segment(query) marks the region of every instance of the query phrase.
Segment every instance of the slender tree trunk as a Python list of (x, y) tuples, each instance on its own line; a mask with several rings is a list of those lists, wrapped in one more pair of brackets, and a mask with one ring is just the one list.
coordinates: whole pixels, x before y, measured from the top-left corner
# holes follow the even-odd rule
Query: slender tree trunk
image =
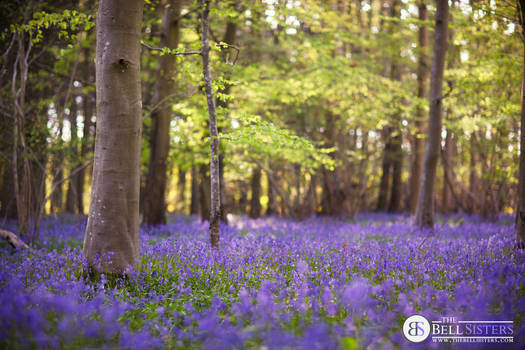
[(444, 173), (442, 197), (442, 204), (441, 211), (444, 213), (450, 213), (450, 189), (446, 182), (445, 178), (447, 169), (444, 168), (450, 164), (451, 164), (452, 154), (452, 134), (450, 130), (446, 130), (446, 134), (443, 159), (443, 173)]
[(392, 165), (391, 152), (392, 145), (391, 140), (391, 132), (390, 127), (386, 126), (383, 130), (384, 140), (384, 146), (382, 164), (382, 173), (380, 181), (377, 208), (378, 211), (386, 211), (387, 207), (389, 191), (390, 187), (390, 177)]
[(0, 120), (0, 198), (0, 220), (9, 219), (16, 219), (16, 206), (14, 192), (13, 165), (11, 157), (13, 150), (13, 119), (11, 118), (2, 117)]
[(140, 75), (140, 47), (143, 0), (100, 0), (97, 17), (96, 83), (97, 97), (97, 129), (90, 208), (83, 246), (83, 255), (86, 259), (90, 272), (94, 269), (101, 272), (122, 273), (129, 267), (134, 267), (139, 257), (139, 190), (142, 114)]
[[(401, 209), (402, 185), (402, 170), (403, 162), (402, 139), (402, 129), (400, 112), (396, 111), (392, 118), (392, 124), (394, 128), (391, 139), (392, 180), (392, 184), (388, 209), (389, 212), (399, 212)], [(396, 48), (392, 60), (390, 76), (392, 80), (401, 82), (402, 74), (398, 61), (400, 53), (400, 50)], [(398, 20), (400, 16), (401, 2), (398, 0), (393, 0), (391, 4), (390, 14), (391, 18)], [(391, 24), (391, 32), (393, 33), (399, 29), (399, 25), (395, 22)]]
[[(170, 98), (176, 89), (173, 80), (175, 74), (176, 56), (167, 54), (159, 56), (159, 64), (153, 100), (154, 105), (161, 105), (152, 113), (151, 142), (151, 151), (144, 195), (144, 215), (143, 220), (146, 225), (157, 225), (166, 223), (166, 199), (167, 173), (169, 146), (169, 135), (171, 116), (171, 107)], [(178, 18), (180, 17), (182, 0), (163, 1), (164, 9), (161, 33), (161, 47), (167, 47), (171, 49), (177, 48), (179, 41), (179, 23)]]
[(186, 186), (186, 174), (187, 172), (180, 167), (179, 166), (178, 173), (178, 200), (180, 204), (180, 210), (183, 214), (185, 212), (186, 200), (185, 192)]
[[(413, 152), (410, 175), (409, 194), (409, 211), (414, 214), (416, 210), (424, 158), (424, 141), (423, 136), (425, 133), (425, 113), (422, 107), (418, 106), (416, 110), (415, 122), (416, 130), (412, 144)], [(427, 98), (427, 84), (429, 72), (427, 55), (428, 39), (428, 25), (422, 24), (419, 29), (418, 41), (419, 45), (418, 65), (417, 74), (417, 97), (423, 100)], [(426, 4), (426, 0), (420, 0), (419, 6), (419, 20), (424, 21), (428, 20), (428, 13)]]
[(401, 211), (402, 187), (402, 171), (403, 161), (402, 140), (401, 129), (399, 128), (396, 133), (393, 137), (392, 148), (393, 146), (392, 157), (392, 186), (388, 211), (393, 213)]
[(522, 79), (521, 113), (520, 138), (520, 160), (519, 173), (518, 196), (518, 204), (516, 222), (516, 242), (518, 247), (525, 250), (525, 26), (525, 4), (523, 0), (517, 0), (519, 20), (521, 25), (523, 45), (524, 51)]
[[(226, 188), (224, 178), (224, 156), (223, 154), (224, 150), (220, 149), (221, 152), (219, 156), (219, 176), (220, 198), (220, 220), (226, 223), (228, 222), (227, 213), (228, 208), (226, 204)], [(229, 21), (226, 26), (226, 30), (223, 38), (223, 42), (229, 45), (235, 45), (235, 40), (237, 29), (237, 25), (233, 22)], [(218, 99), (216, 102), (219, 107), (224, 109), (228, 108), (228, 102)], [(226, 84), (224, 88), (219, 91), (220, 93), (225, 95), (229, 94), (230, 90), (230, 85)], [(223, 57), (225, 63), (229, 54), (232, 50), (226, 48), (224, 52)], [(232, 6), (235, 11), (236, 2), (232, 2)], [(224, 78), (229, 79), (229, 73), (226, 73)]]
[(219, 246), (220, 224), (220, 214), (221, 210), (220, 195), (219, 162), (219, 144), (218, 131), (216, 117), (216, 109), (212, 86), (212, 81), (210, 71), (210, 60), (209, 55), (210, 51), (209, 40), (209, 22), (208, 18), (210, 9), (210, 0), (201, 0), (202, 16), (202, 54), (203, 72), (208, 109), (209, 117), (210, 149), (210, 173), (211, 195), (210, 228), (210, 242), (212, 247), (216, 248)]
[[(469, 192), (475, 194), (477, 193), (478, 183), (477, 179), (476, 166), (477, 162), (476, 157), (476, 152), (474, 138), (475, 136), (473, 131), (470, 137), (471, 137), (470, 142), (470, 164), (469, 187)], [(475, 200), (470, 200), (468, 207), (471, 213), (475, 213), (478, 208), (477, 204)]]
[(261, 214), (261, 205), (260, 201), (261, 189), (261, 169), (257, 167), (253, 169), (251, 183), (251, 194), (250, 209), (249, 216), (252, 218), (259, 218)]
[(201, 220), (203, 222), (210, 219), (210, 202), (211, 196), (210, 177), (208, 173), (208, 169), (205, 165), (201, 165), (199, 169), (200, 180), (199, 181), (199, 205)]
[[(268, 216), (272, 215), (276, 213), (276, 202), (274, 190), (274, 186), (273, 182), (270, 177), (271, 176), (267, 176), (267, 181), (268, 201), (266, 210), (265, 215)], [(270, 163), (270, 171), (272, 171), (272, 167)]]
[[(70, 124), (71, 135), (70, 144), (69, 164), (71, 170), (78, 166), (78, 151), (77, 120), (77, 104), (75, 100), (75, 96), (72, 97), (71, 104), (70, 113), (68, 117)], [(77, 191), (78, 185), (78, 178), (79, 174), (78, 173), (70, 177), (68, 184), (66, 195), (66, 201), (65, 212), (73, 214), (78, 214), (78, 195)]]
[(62, 135), (64, 127), (62, 118), (59, 122), (60, 126), (60, 131), (58, 137), (58, 149), (54, 158), (51, 165), (53, 177), (52, 180), (53, 183), (60, 183), (56, 188), (52, 195), (50, 204), (52, 213), (63, 213), (63, 185), (61, 182), (64, 176), (63, 166), (64, 150), (63, 152), (64, 146), (62, 140)]
[[(12, 163), (9, 161), (5, 161), (2, 173), (2, 186), (0, 190), (0, 220), (7, 219), (15, 219), (17, 216), (16, 210), (16, 206), (14, 194), (14, 183), (13, 178)], [(12, 146), (7, 149), (12, 149)], [(13, 130), (12, 129), (5, 129), (7, 130)]]
[[(93, 112), (93, 105), (94, 97), (92, 93), (88, 93), (83, 96), (83, 113), (84, 117), (83, 134), (80, 153), (82, 162), (84, 162), (89, 152), (93, 151), (94, 144), (92, 140), (94, 136), (94, 123), (92, 122)], [(84, 189), (86, 174), (87, 173), (86, 169), (82, 169), (78, 174), (77, 190), (78, 198), (78, 210), (81, 215), (85, 214), (83, 196), (84, 198)], [(84, 54), (85, 66), (85, 81), (92, 82), (92, 70), (89, 58), (91, 53), (87, 49)]]
[(314, 215), (316, 211), (317, 207), (317, 195), (316, 191), (317, 185), (317, 176), (313, 173), (310, 177), (310, 181), (307, 192), (306, 193), (304, 202), (304, 217), (308, 217)]
[(197, 215), (199, 212), (199, 204), (200, 200), (199, 187), (199, 174), (197, 168), (194, 166), (192, 166), (191, 171), (191, 196), (190, 211), (190, 215)]
[(433, 223), (434, 205), (433, 201), (435, 177), (441, 142), (443, 77), (447, 48), (449, 7), (448, 0), (437, 0), (437, 8), (435, 26), (435, 34), (433, 59), (431, 71), (431, 79), (429, 99), (430, 106), (429, 111), (428, 137), (427, 146), (421, 183), (415, 222), (419, 227), (426, 227), (433, 228)]

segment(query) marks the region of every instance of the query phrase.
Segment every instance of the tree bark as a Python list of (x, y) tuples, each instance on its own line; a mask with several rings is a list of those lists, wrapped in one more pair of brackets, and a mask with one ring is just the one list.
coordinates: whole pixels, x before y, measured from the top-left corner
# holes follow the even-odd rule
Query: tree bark
[(183, 170), (182, 167), (179, 167), (178, 172), (178, 200), (180, 204), (180, 210), (183, 214), (185, 212), (186, 200), (185, 192), (186, 186), (186, 170)]
[(31, 251), (32, 253), (33, 249), (30, 247), (15, 234), (12, 232), (1, 229), (0, 230), (0, 238), (1, 238), (7, 241), (13, 248), (18, 249), (27, 249)]
[(142, 114), (140, 75), (140, 44), (143, 9), (143, 0), (100, 0), (97, 17), (96, 81), (97, 99), (97, 127), (90, 208), (83, 244), (83, 255), (86, 260), (89, 271), (95, 270), (107, 273), (124, 273), (127, 268), (135, 266), (139, 255), (139, 190)]
[(437, 0), (437, 8), (435, 24), (435, 34), (433, 58), (431, 73), (431, 79), (429, 99), (430, 108), (429, 113), (428, 138), (421, 184), (419, 195), (415, 222), (417, 226), (432, 228), (433, 224), (434, 205), (433, 201), (436, 172), (437, 165), (441, 143), (443, 84), (444, 67), (447, 49), (449, 7), (448, 0)]
[[(469, 186), (469, 192), (475, 194), (473, 193), (477, 193), (478, 183), (477, 179), (476, 166), (477, 162), (476, 157), (475, 143), (474, 140), (475, 136), (473, 131), (470, 137), (470, 163)], [(474, 213), (478, 210), (477, 202), (473, 197), (468, 205), (469, 213)]]
[(260, 201), (261, 189), (261, 169), (257, 167), (253, 169), (251, 183), (251, 193), (250, 210), (249, 214), (250, 218), (259, 218), (261, 214), (261, 205)]
[(525, 4), (523, 0), (518, 0), (517, 2), (518, 14), (522, 32), (521, 35), (523, 43), (524, 55), (523, 61), (521, 106), (520, 135), (520, 162), (519, 169), (518, 200), (518, 204), (516, 222), (516, 243), (518, 248), (525, 249), (525, 26)]
[[(227, 215), (226, 196), (226, 188), (224, 178), (224, 159), (223, 150), (221, 150), (221, 154), (219, 156), (219, 176), (220, 198), (220, 220), (227, 224), (228, 221)], [(236, 23), (229, 21), (226, 26), (226, 30), (223, 38), (223, 42), (229, 45), (235, 45), (235, 41), (237, 29)], [(225, 109), (228, 108), (228, 102), (218, 99), (217, 98), (216, 102), (218, 106)], [(229, 94), (230, 90), (230, 85), (226, 84), (224, 88), (219, 91), (220, 93), (225, 95)], [(222, 56), (225, 63), (227, 61), (228, 53), (232, 50), (226, 49), (223, 50), (227, 53)], [(236, 6), (236, 2), (232, 2), (232, 6), (235, 10)], [(226, 73), (224, 78), (229, 79), (230, 74)]]
[[(424, 110), (421, 106), (417, 106), (415, 119), (416, 135), (414, 135), (412, 146), (413, 151), (410, 175), (409, 194), (409, 212), (414, 214), (416, 210), (424, 158), (424, 139), (421, 137), (425, 134)], [(428, 43), (428, 27), (422, 23), (419, 29), (418, 39), (419, 49), (417, 75), (417, 97), (422, 100), (427, 98), (427, 84), (429, 72), (428, 67), (427, 51)], [(419, 20), (424, 21), (428, 20), (428, 12), (425, 0), (420, 0), (419, 7)]]
[[(269, 176), (267, 176), (267, 184), (268, 200), (267, 207), (265, 213), (266, 216), (270, 216), (276, 213), (276, 202), (274, 190), (274, 186), (273, 182)], [(270, 166), (270, 170), (272, 170), (271, 165)]]
[[(171, 116), (171, 103), (167, 103), (175, 88), (172, 80), (175, 74), (176, 56), (167, 54), (159, 56), (159, 64), (153, 100), (153, 105), (161, 105), (152, 113), (151, 142), (151, 151), (144, 195), (144, 215), (143, 220), (146, 225), (157, 225), (166, 223), (166, 199), (167, 173), (169, 146), (169, 135)], [(181, 0), (163, 2), (164, 8), (161, 33), (161, 47), (167, 47), (171, 49), (178, 48), (180, 28), (178, 18), (180, 17), (182, 2)]]
[(190, 211), (190, 215), (197, 215), (199, 212), (199, 203), (200, 199), (199, 188), (199, 174), (197, 168), (194, 166), (192, 166), (191, 171), (191, 196)]
[[(69, 161), (71, 170), (77, 166), (79, 154), (78, 151), (77, 119), (77, 104), (74, 95), (71, 101), (70, 115), (69, 113), (68, 119), (70, 123), (70, 130), (71, 132)], [(78, 201), (78, 195), (77, 191), (79, 178), (78, 172), (69, 179), (68, 184), (66, 195), (66, 199), (65, 212), (73, 214), (79, 214)]]
[(5, 219), (16, 219), (17, 215), (16, 210), (16, 203), (14, 193), (13, 166), (11, 157), (13, 150), (13, 122), (12, 118), (6, 118), (2, 117), (0, 120), (0, 153), (1, 165), (0, 169), (1, 173), (0, 184), (0, 220)]
[(220, 215), (221, 211), (220, 194), (219, 163), (219, 142), (216, 115), (216, 109), (212, 86), (212, 81), (210, 71), (210, 60), (209, 55), (210, 51), (209, 40), (209, 22), (208, 18), (210, 9), (210, 0), (201, 0), (202, 16), (202, 54), (203, 72), (209, 117), (210, 149), (210, 173), (211, 195), (210, 228), (209, 226), (210, 236), (210, 242), (212, 247), (216, 248), (219, 246), (220, 224)]
[(450, 189), (446, 182), (445, 178), (447, 169), (444, 168), (450, 164), (451, 164), (452, 156), (452, 134), (450, 130), (446, 130), (445, 146), (443, 150), (443, 169), (444, 177), (443, 181), (442, 200), (441, 209), (442, 213), (450, 213), (450, 199), (451, 195), (450, 193)]
[[(392, 178), (390, 198), (388, 209), (389, 212), (399, 212), (401, 209), (402, 185), (402, 178), (401, 180), (403, 162), (402, 139), (402, 129), (400, 111), (396, 111), (392, 118), (393, 131), (391, 139), (391, 146)], [(396, 47), (392, 60), (390, 76), (392, 80), (401, 82), (402, 74), (398, 61), (400, 54), (400, 49)], [(396, 20), (398, 20), (400, 16), (401, 2), (398, 0), (392, 0), (390, 11), (391, 9), (390, 17)], [(399, 29), (399, 25), (395, 22), (391, 24), (391, 33), (393, 33)]]
[[(12, 163), (9, 161), (5, 161), (2, 173), (2, 180), (0, 192), (0, 220), (5, 219), (15, 219), (17, 216), (16, 209), (16, 205), (14, 195), (14, 185), (12, 167)], [(11, 128), (6, 130), (12, 130)], [(10, 150), (12, 146), (8, 148)]]
[(200, 177), (199, 186), (199, 206), (201, 218), (202, 222), (209, 220), (210, 214), (210, 202), (211, 196), (210, 177), (208, 173), (208, 169), (205, 165), (201, 165), (199, 172)]
[(391, 130), (388, 126), (383, 129), (384, 146), (382, 164), (382, 173), (380, 181), (377, 207), (377, 211), (386, 211), (387, 207), (389, 191), (390, 187), (390, 177), (392, 165), (391, 152), (392, 145), (391, 140)]
[[(93, 113), (93, 101), (95, 101), (94, 95), (89, 92), (83, 96), (83, 105), (82, 105), (84, 120), (83, 131), (83, 135), (81, 143), (81, 148), (80, 152), (82, 161), (85, 161), (87, 154), (93, 151), (94, 143), (92, 140), (94, 137), (95, 127), (92, 121)], [(78, 196), (78, 209), (80, 214), (83, 215), (85, 211), (83, 198), (84, 194), (84, 187), (87, 170), (83, 168), (78, 174), (77, 190)], [(89, 49), (84, 50), (85, 81), (90, 82), (94, 80), (93, 68), (91, 62)]]

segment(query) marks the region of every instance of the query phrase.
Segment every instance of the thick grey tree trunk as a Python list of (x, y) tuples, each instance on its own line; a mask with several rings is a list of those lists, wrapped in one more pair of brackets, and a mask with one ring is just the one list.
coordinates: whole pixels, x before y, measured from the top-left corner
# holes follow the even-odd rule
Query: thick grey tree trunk
[(221, 210), (220, 195), (219, 162), (219, 142), (216, 115), (216, 109), (212, 86), (212, 82), (210, 70), (210, 63), (209, 26), (209, 22), (208, 18), (210, 9), (210, 0), (201, 0), (202, 18), (202, 54), (203, 72), (209, 117), (210, 151), (210, 169), (211, 201), (209, 230), (210, 232), (210, 242), (212, 247), (216, 248), (219, 246), (220, 224), (220, 214)]
[[(166, 198), (167, 171), (169, 148), (169, 135), (171, 116), (171, 96), (175, 90), (175, 85), (173, 81), (176, 63), (176, 55), (161, 55), (159, 59), (159, 66), (153, 100), (153, 105), (160, 105), (158, 109), (152, 113), (151, 146), (149, 165), (144, 194), (144, 215), (143, 220), (145, 225), (157, 225), (166, 223)], [(163, 1), (164, 9), (161, 33), (161, 47), (167, 47), (171, 49), (177, 48), (179, 41), (179, 19), (182, 5), (182, 0)]]
[[(90, 207), (83, 245), (83, 256), (87, 259), (88, 268), (111, 273), (123, 273), (128, 266), (134, 267), (139, 256), (139, 172), (141, 145), (142, 108), (140, 74), (140, 47), (143, 0), (100, 0), (97, 17), (96, 80), (97, 108), (97, 132), (95, 140), (95, 153)], [(110, 263), (106, 256), (110, 256)]]
[[(414, 214), (416, 210), (424, 158), (424, 139), (418, 136), (423, 135), (425, 126), (424, 117), (424, 109), (421, 107), (417, 107), (415, 124), (418, 135), (415, 135), (413, 142), (413, 155), (411, 167), (409, 189), (409, 197), (408, 210)], [(427, 84), (429, 72), (428, 67), (427, 51), (428, 43), (428, 25), (422, 24), (419, 29), (418, 48), (419, 50), (417, 76), (417, 95), (419, 99), (427, 99)], [(419, 4), (419, 20), (424, 21), (428, 20), (428, 13), (425, 0), (421, 0)]]
[(448, 33), (449, 5), (447, 0), (437, 0), (437, 8), (435, 24), (434, 46), (433, 59), (431, 71), (431, 79), (429, 99), (429, 117), (427, 145), (424, 163), (424, 167), (421, 181), (415, 222), (417, 226), (432, 228), (433, 224), (434, 205), (433, 200), (437, 164), (441, 145), (443, 76), (447, 49)]

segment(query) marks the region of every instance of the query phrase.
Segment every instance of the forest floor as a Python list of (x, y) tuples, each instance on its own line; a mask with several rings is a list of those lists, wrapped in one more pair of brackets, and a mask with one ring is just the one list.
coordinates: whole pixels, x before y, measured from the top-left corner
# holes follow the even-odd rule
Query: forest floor
[[(439, 219), (434, 232), (422, 232), (414, 229), (410, 218), (398, 215), (374, 214), (359, 214), (352, 222), (323, 218), (314, 218), (301, 222), (275, 218), (252, 220), (241, 218), (222, 228), (220, 250), (211, 250), (208, 243), (207, 224), (188, 216), (174, 216), (168, 225), (141, 229), (141, 256), (138, 268), (130, 273), (127, 280), (107, 280), (104, 276), (96, 284), (83, 280), (81, 248), (85, 219), (65, 216), (44, 219), (40, 240), (33, 253), (14, 250), (5, 243), (0, 246), (0, 349), (62, 348), (66, 349), (93, 348), (147, 349), (153, 348), (256, 349), (355, 349), (440, 348), (443, 344), (433, 343), (429, 337), (423, 344), (411, 343), (403, 336), (402, 327), (407, 316), (420, 314), (431, 320), (439, 320), (444, 316), (453, 316), (460, 320), (514, 320), (513, 343), (504, 348), (523, 348), (525, 344), (525, 252), (513, 250), (515, 235), (512, 217), (503, 217), (497, 222), (485, 223), (475, 217), (453, 216)], [(501, 344), (457, 343), (446, 348), (482, 347), (501, 348)]]

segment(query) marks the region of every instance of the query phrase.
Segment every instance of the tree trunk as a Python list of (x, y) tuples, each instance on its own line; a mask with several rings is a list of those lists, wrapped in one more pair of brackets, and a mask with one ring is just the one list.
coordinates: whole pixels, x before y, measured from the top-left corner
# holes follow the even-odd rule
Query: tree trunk
[[(470, 163), (469, 186), (469, 192), (473, 194), (477, 194), (478, 183), (477, 179), (476, 166), (477, 161), (476, 158), (476, 154), (474, 138), (475, 136), (473, 131), (470, 137)], [(469, 202), (468, 208), (471, 214), (477, 212), (477, 205), (476, 200), (471, 199)]]
[(402, 178), (401, 180), (402, 172), (403, 161), (402, 140), (401, 130), (400, 128), (396, 131), (396, 135), (393, 136), (392, 148), (392, 185), (390, 197), (390, 201), (388, 211), (392, 213), (401, 212), (402, 186)]
[(268, 189), (267, 187), (268, 196), (268, 200), (267, 207), (265, 213), (266, 216), (270, 216), (276, 213), (276, 203), (274, 189), (273, 187), (274, 185), (270, 177), (268, 175), (267, 178), (267, 183)]
[[(153, 100), (153, 105), (161, 105), (152, 113), (151, 142), (151, 150), (145, 191), (143, 220), (146, 225), (157, 225), (166, 223), (166, 199), (167, 171), (169, 148), (169, 135), (171, 116), (171, 108), (170, 97), (175, 89), (173, 81), (175, 70), (176, 56), (167, 54), (159, 56), (159, 64)], [(180, 17), (182, 0), (163, 2), (164, 6), (161, 34), (161, 47), (167, 47), (171, 49), (177, 48), (179, 41), (179, 23), (178, 18)]]
[(16, 219), (17, 215), (16, 210), (16, 203), (14, 193), (13, 165), (11, 157), (13, 150), (13, 119), (11, 118), (2, 117), (0, 120), (0, 157), (1, 163), (0, 172), (0, 220), (9, 219)]
[(191, 172), (191, 196), (190, 211), (190, 215), (195, 215), (199, 214), (199, 204), (200, 200), (199, 187), (199, 173), (196, 167), (192, 165)]
[[(70, 130), (71, 132), (69, 161), (70, 169), (73, 170), (78, 164), (78, 147), (77, 124), (77, 104), (74, 95), (71, 101), (70, 115), (69, 113), (68, 119), (70, 123)], [(78, 173), (70, 177), (68, 184), (66, 195), (66, 199), (65, 212), (73, 214), (79, 214), (78, 203), (78, 194), (77, 192), (79, 175)]]
[(446, 171), (445, 167), (452, 163), (451, 158), (452, 160), (452, 134), (450, 130), (446, 130), (445, 145), (443, 151), (444, 152), (443, 157), (443, 165), (444, 173), (442, 197), (442, 202), (441, 209), (442, 213), (450, 213), (450, 189), (446, 182), (445, 177), (446, 176), (445, 171)]
[(521, 1), (517, 1), (518, 8), (519, 22), (521, 26), (524, 51), (522, 79), (521, 113), (520, 138), (520, 158), (519, 173), (518, 196), (518, 204), (516, 222), (516, 242), (518, 247), (525, 250), (525, 26), (525, 4)]
[(219, 246), (220, 224), (220, 215), (221, 211), (220, 194), (219, 163), (219, 144), (218, 131), (216, 117), (216, 108), (213, 93), (211, 76), (210, 71), (210, 60), (209, 55), (210, 51), (209, 40), (209, 23), (208, 19), (210, 8), (210, 0), (201, 0), (202, 16), (202, 54), (203, 72), (209, 117), (210, 149), (210, 175), (211, 193), (210, 230), (210, 242), (212, 247), (216, 248)]
[[(91, 141), (94, 136), (94, 123), (92, 122), (93, 112), (93, 106), (94, 96), (92, 93), (88, 93), (83, 96), (83, 113), (84, 117), (83, 130), (83, 135), (81, 143), (81, 159), (84, 163), (86, 157), (93, 149), (94, 143)], [(78, 174), (77, 190), (78, 208), (80, 214), (83, 215), (85, 211), (83, 202), (85, 178), (87, 173), (86, 169), (82, 169)], [(93, 81), (92, 66), (90, 60), (90, 52), (87, 48), (84, 53), (85, 67), (85, 81), (89, 82)]]
[[(221, 153), (219, 156), (219, 176), (220, 198), (220, 220), (226, 223), (228, 222), (226, 200), (226, 188), (224, 178), (224, 160), (223, 149), (221, 149)], [(225, 33), (223, 38), (223, 42), (229, 45), (235, 45), (235, 41), (237, 29), (236, 23), (229, 21), (227, 23)], [(228, 102), (217, 98), (216, 102), (217, 106), (224, 109), (228, 108)], [(220, 94), (228, 95), (230, 91), (230, 85), (226, 84), (223, 89), (218, 90)], [(226, 62), (232, 49), (224, 48), (223, 61)], [(226, 72), (224, 75), (225, 80), (230, 78), (230, 72)], [(234, 10), (236, 10), (236, 2), (234, 1), (231, 5)], [(221, 133), (222, 130), (218, 129)]]
[(60, 124), (60, 132), (58, 136), (58, 149), (54, 159), (53, 159), (51, 167), (53, 176), (52, 181), (54, 183), (60, 183), (56, 188), (52, 195), (50, 204), (52, 213), (63, 213), (63, 188), (62, 181), (64, 176), (63, 171), (64, 146), (62, 140), (63, 121), (61, 119)]
[(448, 0), (437, 0), (437, 8), (435, 24), (435, 40), (432, 66), (431, 71), (431, 79), (429, 99), (429, 113), (428, 136), (427, 146), (421, 183), (415, 223), (420, 227), (424, 227), (433, 228), (433, 222), (434, 206), (433, 199), (436, 170), (441, 143), (443, 75), (447, 48), (449, 7)]
[(90, 208), (83, 244), (83, 255), (86, 259), (90, 272), (94, 269), (101, 272), (122, 273), (129, 267), (135, 267), (139, 254), (139, 190), (142, 115), (140, 76), (140, 47), (143, 0), (100, 0), (97, 17), (96, 81), (97, 111), (97, 127)]
[(314, 174), (310, 174), (310, 182), (306, 193), (303, 208), (304, 206), (303, 213), (303, 217), (309, 217), (315, 214), (317, 207), (317, 195), (316, 191), (317, 185), (317, 176)]
[(205, 165), (201, 165), (199, 169), (200, 180), (199, 181), (199, 205), (201, 220), (203, 222), (209, 220), (210, 210), (210, 203), (211, 193), (210, 182), (210, 178), (207, 167)]
[(180, 204), (180, 210), (183, 214), (185, 212), (186, 200), (185, 192), (186, 186), (186, 171), (179, 167), (178, 172), (178, 200)]
[(250, 209), (249, 216), (252, 218), (259, 218), (261, 214), (261, 205), (260, 201), (261, 189), (261, 169), (257, 167), (253, 169), (252, 177), (251, 182), (251, 194)]
[[(412, 146), (413, 150), (411, 169), (410, 173), (409, 196), (409, 212), (414, 214), (416, 210), (424, 158), (424, 139), (422, 138), (425, 133), (424, 110), (420, 105), (416, 110), (415, 122), (416, 130), (416, 135), (414, 135)], [(427, 84), (429, 72), (428, 67), (427, 53), (428, 41), (428, 27), (423, 23), (419, 29), (419, 50), (417, 76), (417, 97), (422, 100), (427, 98)], [(425, 0), (420, 0), (419, 6), (419, 20), (424, 21), (428, 20), (428, 12)]]
[[(17, 216), (16, 209), (16, 205), (14, 195), (14, 184), (13, 177), (12, 164), (10, 161), (6, 161), (2, 170), (2, 176), (0, 194), (0, 220), (7, 219), (15, 219)], [(12, 127), (11, 129), (5, 129), (7, 130), (12, 131)], [(9, 150), (12, 146), (8, 148)]]
[(390, 184), (390, 177), (392, 164), (391, 153), (392, 144), (391, 141), (391, 130), (388, 126), (383, 129), (384, 141), (384, 146), (382, 164), (382, 173), (380, 181), (377, 208), (378, 211), (386, 211), (387, 207), (387, 203), (389, 194)]
[[(392, 184), (388, 209), (389, 212), (398, 212), (401, 210), (402, 180), (403, 153), (402, 148), (402, 129), (400, 112), (396, 111), (392, 118), (393, 131), (391, 139), (391, 148), (392, 176)], [(392, 60), (390, 76), (392, 80), (401, 82), (402, 74), (398, 61), (400, 54), (400, 50), (396, 47)], [(400, 7), (401, 5), (399, 0), (392, 0), (390, 11), (391, 9), (390, 17), (393, 19), (398, 20), (400, 16)], [(399, 30), (399, 24), (396, 22), (391, 23), (391, 34)]]

